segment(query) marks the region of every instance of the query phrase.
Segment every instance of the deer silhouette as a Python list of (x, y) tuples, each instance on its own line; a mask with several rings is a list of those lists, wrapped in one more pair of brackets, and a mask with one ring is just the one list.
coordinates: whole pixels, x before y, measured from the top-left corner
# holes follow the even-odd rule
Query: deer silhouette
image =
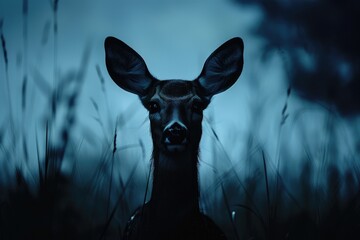
[(240, 76), (243, 66), (243, 52), (244, 46), (241, 38), (233, 38), (223, 44), (212, 53), (206, 61), (201, 73), (196, 79), (191, 81), (183, 80), (158, 80), (150, 73), (142, 57), (130, 47), (120, 40), (113, 37), (106, 37), (105, 44), (106, 65), (110, 76), (118, 86), (127, 91), (138, 95), (144, 107), (149, 111), (149, 115), (153, 145), (153, 186), (150, 201), (138, 209), (128, 222), (124, 232), (124, 239), (130, 240), (169, 239), (226, 239), (225, 235), (214, 222), (200, 211), (199, 206), (198, 165), (199, 144), (202, 133), (202, 127), (203, 111), (208, 105), (213, 96), (230, 88)]

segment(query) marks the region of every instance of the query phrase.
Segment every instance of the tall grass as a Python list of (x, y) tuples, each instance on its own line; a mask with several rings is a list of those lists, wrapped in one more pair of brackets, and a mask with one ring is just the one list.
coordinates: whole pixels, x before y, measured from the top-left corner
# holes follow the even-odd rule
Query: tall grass
[(8, 52), (7, 48), (5, 35), (3, 30), (4, 24), (4, 20), (0, 18), (0, 36), (2, 49), (4, 64), (5, 72), (5, 76), (7, 95), (7, 99), (9, 107), (8, 110), (10, 126), (11, 132), (13, 136), (13, 141), (14, 139), (14, 131), (15, 131), (14, 127), (14, 123), (13, 108), (12, 97), (10, 93), (10, 88), (9, 69), (9, 65)]
[[(22, 67), (23, 75), (21, 86), (21, 109), (24, 115), (30, 112), (27, 94), (30, 84), (34, 85), (37, 91), (43, 94), (47, 100), (44, 122), (39, 122), (36, 138), (30, 140), (24, 126), (17, 126), (10, 113), (9, 121), (0, 124), (0, 163), (5, 167), (0, 170), (0, 239), (121, 239), (121, 233), (134, 209), (146, 202), (151, 184), (152, 161), (146, 162), (145, 146), (141, 138), (130, 144), (123, 144), (127, 137), (122, 131), (126, 122), (131, 120), (140, 104), (120, 113), (116, 121), (112, 120), (108, 103), (105, 79), (101, 71), (102, 64), (94, 65), (105, 104), (101, 104), (92, 97), (89, 102), (97, 114), (93, 119), (100, 125), (103, 135), (101, 147), (89, 142), (90, 147), (99, 149), (100, 156), (84, 156), (78, 152), (83, 143), (75, 134), (80, 125), (77, 118), (79, 102), (87, 73), (94, 69), (89, 67), (90, 47), (85, 47), (79, 66), (68, 71), (63, 75), (57, 75), (62, 63), (57, 61), (58, 9), (59, 1), (52, 1), (54, 48), (54, 68), (53, 79), (48, 79), (36, 68), (29, 77), (27, 60), (28, 42), (27, 17), (29, 13), (28, 0), (23, 0), (23, 48), (24, 62)], [(201, 161), (202, 167), (210, 167), (214, 178), (211, 184), (202, 190), (202, 209), (214, 219), (225, 231), (229, 239), (358, 239), (360, 235), (360, 185), (359, 156), (353, 153), (348, 167), (341, 171), (335, 164), (333, 157), (338, 151), (336, 141), (340, 138), (334, 134), (334, 127), (338, 122), (331, 111), (323, 129), (326, 136), (321, 157), (310, 150), (307, 141), (303, 140), (304, 150), (302, 156), (290, 156), (282, 144), (284, 127), (299, 116), (295, 113), (290, 114), (291, 109), (290, 100), (291, 88), (288, 88), (283, 108), (276, 112), (281, 112), (278, 126), (277, 149), (274, 157), (268, 153), (266, 145), (258, 141), (259, 108), (253, 110), (253, 125), (249, 129), (245, 153), (237, 159), (231, 159), (228, 148), (218, 135), (212, 118), (205, 118), (211, 141), (213, 162)], [(11, 49), (6, 49), (5, 22), (0, 20), (2, 55), (5, 65), (5, 79), (8, 93), (14, 92), (10, 87), (11, 80), (8, 72)], [(96, 164), (87, 182), (77, 169), (86, 167), (84, 161), (79, 161), (86, 157)], [(284, 170), (288, 158), (302, 159), (296, 174), (287, 174)], [(50, 23), (46, 23), (41, 45), (46, 44)], [(73, 165), (70, 175), (64, 169), (67, 161)], [(129, 150), (134, 150), (142, 157), (124, 153)], [(146, 165), (146, 172), (139, 173), (140, 165)], [(133, 193), (135, 188), (142, 188), (141, 194)], [(222, 163), (229, 167), (223, 171), (219, 170)], [(9, 105), (10, 112), (15, 110), (17, 106)], [(29, 167), (31, 162), (36, 162), (36, 168)], [(232, 147), (236, 148), (238, 144), (235, 140)], [(21, 140), (15, 139), (21, 133)], [(320, 168), (314, 165), (320, 161)], [(58, 109), (64, 110), (61, 116)], [(11, 105), (11, 94), (8, 101)]]

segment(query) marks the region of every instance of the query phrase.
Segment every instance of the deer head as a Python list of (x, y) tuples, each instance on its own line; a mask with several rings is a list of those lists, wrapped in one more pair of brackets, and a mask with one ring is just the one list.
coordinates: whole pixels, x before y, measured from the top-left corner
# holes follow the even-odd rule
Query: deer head
[(109, 37), (105, 40), (106, 66), (111, 77), (118, 86), (125, 90), (138, 95), (143, 105), (149, 112), (149, 116), (154, 150), (168, 156), (176, 157), (184, 153), (193, 152), (197, 153), (202, 132), (201, 124), (203, 116), (203, 111), (208, 105), (213, 96), (230, 88), (236, 81), (241, 73), (243, 65), (243, 42), (241, 38), (234, 38), (226, 42), (213, 52), (208, 58), (205, 63), (201, 73), (196, 79), (191, 81), (181, 80), (164, 80), (160, 81), (151, 75), (142, 57), (125, 43), (113, 37)]

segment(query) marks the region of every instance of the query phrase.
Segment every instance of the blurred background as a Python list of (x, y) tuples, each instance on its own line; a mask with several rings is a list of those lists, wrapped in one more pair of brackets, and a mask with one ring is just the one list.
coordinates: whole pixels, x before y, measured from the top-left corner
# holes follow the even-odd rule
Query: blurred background
[(22, 239), (26, 236), (51, 239), (119, 239), (130, 214), (148, 198), (151, 190), (150, 162), (152, 149), (147, 113), (136, 96), (119, 89), (109, 76), (106, 69), (103, 43), (106, 36), (115, 36), (128, 44), (144, 58), (151, 73), (159, 79), (196, 79), (207, 57), (222, 43), (233, 37), (242, 37), (245, 45), (243, 72), (236, 84), (227, 91), (215, 97), (204, 113), (203, 132), (199, 167), (201, 191), (200, 205), (203, 211), (214, 219), (231, 239), (340, 239), (360, 236), (360, 117), (359, 46), (360, 34), (355, 24), (359, 21), (360, 3), (355, 1), (223, 0), (153, 0), (102, 0), (38, 0), (0, 0), (1, 58), (0, 63), (0, 239)]

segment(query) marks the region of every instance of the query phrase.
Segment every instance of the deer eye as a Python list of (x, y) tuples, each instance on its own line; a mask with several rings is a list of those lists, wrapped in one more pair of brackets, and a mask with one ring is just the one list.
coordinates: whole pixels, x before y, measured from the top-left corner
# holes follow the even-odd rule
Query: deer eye
[(203, 109), (203, 104), (202, 106), (201, 102), (195, 101), (195, 103), (194, 101), (192, 105), (192, 109), (195, 113), (196, 112), (200, 113)]
[(158, 103), (156, 102), (150, 102), (148, 108), (150, 113), (156, 113), (160, 111), (160, 107)]

